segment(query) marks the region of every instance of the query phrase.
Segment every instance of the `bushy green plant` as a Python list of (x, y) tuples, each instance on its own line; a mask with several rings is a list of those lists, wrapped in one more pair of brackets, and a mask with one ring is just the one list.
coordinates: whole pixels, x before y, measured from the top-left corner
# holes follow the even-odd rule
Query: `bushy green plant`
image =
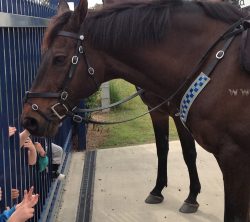
[[(110, 81), (110, 99), (111, 103), (114, 103), (123, 99), (131, 95), (135, 92), (136, 92), (135, 86), (129, 83), (124, 80), (118, 79)], [(138, 104), (142, 104), (140, 97), (138, 95), (138, 97), (133, 99), (130, 101), (118, 106), (118, 107), (114, 108), (117, 110), (118, 109), (125, 109), (130, 110), (132, 106), (134, 108), (138, 106)]]
[(101, 106), (101, 99), (100, 90), (98, 90), (98, 91), (86, 99), (85, 103), (86, 107), (90, 108), (97, 107)]

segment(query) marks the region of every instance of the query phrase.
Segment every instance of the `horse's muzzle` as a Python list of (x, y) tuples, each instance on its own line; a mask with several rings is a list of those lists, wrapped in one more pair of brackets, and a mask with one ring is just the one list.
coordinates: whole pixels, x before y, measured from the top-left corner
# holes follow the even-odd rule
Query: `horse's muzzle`
[(44, 119), (34, 116), (27, 116), (23, 114), (21, 119), (21, 123), (23, 127), (29, 131), (32, 135), (40, 137), (54, 137), (58, 130), (58, 125), (57, 123), (45, 121)]
[(35, 133), (39, 131), (39, 127), (38, 122), (35, 118), (29, 117), (24, 117), (21, 122), (22, 126), (30, 132), (31, 134)]

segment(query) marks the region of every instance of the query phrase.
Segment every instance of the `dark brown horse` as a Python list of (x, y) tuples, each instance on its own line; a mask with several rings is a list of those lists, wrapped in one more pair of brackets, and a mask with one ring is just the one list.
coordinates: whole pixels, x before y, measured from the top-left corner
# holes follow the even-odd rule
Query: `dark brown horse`
[[(170, 104), (163, 109), (158, 109), (150, 113), (151, 118), (153, 126), (156, 144), (158, 161), (158, 166), (156, 184), (145, 201), (147, 203), (154, 204), (162, 202), (164, 198), (162, 194), (162, 190), (166, 187), (168, 183), (167, 170), (167, 163), (169, 148), (169, 116), (172, 116), (174, 120), (179, 136), (182, 147), (183, 157), (187, 166), (189, 174), (190, 182), (190, 191), (188, 196), (184, 203), (180, 209), (181, 212), (186, 213), (192, 213), (197, 211), (199, 205), (197, 201), (197, 197), (200, 192), (201, 188), (196, 165), (196, 159), (197, 155), (194, 140), (192, 136), (188, 131), (183, 125), (180, 120), (175, 114), (175, 109)], [(162, 102), (162, 99), (158, 97), (154, 94), (150, 92), (146, 91), (141, 95), (142, 101), (147, 105), (149, 109), (156, 106)], [(132, 2), (132, 0), (128, 1), (124, 0), (103, 0), (104, 7), (109, 6), (116, 4), (119, 4), (127, 2)], [(169, 111), (165, 113), (164, 109)], [(138, 2), (138, 0), (134, 2)], [(147, 0), (150, 2), (151, 0)]]
[[(85, 98), (95, 92), (101, 83), (116, 78), (122, 78), (151, 92), (171, 102), (177, 113), (182, 97), (195, 79), (202, 74), (202, 79), (208, 81), (204, 76), (208, 70), (211, 75), (211, 80), (197, 97), (189, 111), (187, 120), (182, 119), (198, 143), (208, 151), (214, 154), (220, 166), (223, 175), (225, 192), (225, 211), (224, 222), (249, 222), (250, 188), (250, 151), (249, 146), (250, 130), (250, 122), (248, 97), (239, 89), (248, 90), (250, 83), (249, 74), (240, 66), (239, 51), (241, 40), (239, 33), (243, 28), (242, 21), (236, 22), (244, 16), (242, 12), (230, 5), (219, 3), (204, 3), (162, 0), (152, 3), (126, 4), (100, 11), (90, 17), (85, 18), (87, 13), (87, 0), (81, 0), (75, 12), (69, 12), (65, 1), (61, 1), (57, 17), (51, 23), (44, 38), (43, 47), (44, 53), (41, 65), (31, 90), (27, 95), (22, 117), (22, 124), (33, 134), (40, 136), (51, 136), (55, 134), (59, 124), (66, 115), (72, 116), (76, 121), (77, 117), (74, 113), (74, 107), (81, 98)], [(232, 90), (238, 89), (239, 94), (231, 94)]]

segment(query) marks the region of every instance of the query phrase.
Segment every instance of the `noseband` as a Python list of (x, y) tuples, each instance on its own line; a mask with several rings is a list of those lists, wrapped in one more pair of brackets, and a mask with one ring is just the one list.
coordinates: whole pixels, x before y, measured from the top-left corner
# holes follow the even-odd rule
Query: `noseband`
[(68, 101), (69, 95), (67, 91), (67, 87), (75, 73), (77, 67), (82, 54), (86, 64), (88, 73), (90, 78), (92, 79), (95, 86), (98, 90), (98, 84), (94, 77), (95, 71), (93, 67), (90, 64), (85, 52), (83, 44), (84, 42), (84, 35), (65, 31), (60, 31), (57, 35), (77, 40), (77, 44), (76, 51), (74, 56), (72, 56), (70, 69), (63, 82), (62, 89), (60, 92), (56, 93), (49, 92), (41, 93), (30, 92), (28, 91), (25, 93), (24, 102), (30, 105), (33, 111), (38, 112), (47, 122), (53, 121), (43, 113), (39, 108), (37, 104), (30, 103), (27, 99), (36, 98), (53, 98), (58, 100), (58, 102), (51, 106), (52, 112), (57, 116), (60, 121), (67, 116), (66, 115), (72, 116), (74, 121), (78, 122), (78, 115), (75, 115), (73, 111), (77, 107), (71, 107)]

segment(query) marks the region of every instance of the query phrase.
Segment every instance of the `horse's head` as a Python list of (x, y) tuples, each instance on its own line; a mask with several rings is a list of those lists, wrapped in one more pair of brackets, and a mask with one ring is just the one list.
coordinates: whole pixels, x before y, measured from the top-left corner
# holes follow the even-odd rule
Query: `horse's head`
[(86, 54), (83, 31), (83, 22), (87, 13), (87, 0), (81, 0), (78, 6), (74, 12), (70, 11), (66, 0), (60, 0), (57, 15), (51, 20), (44, 37), (42, 47), (42, 60), (37, 75), (29, 92), (26, 93), (25, 103), (22, 115), (22, 125), (34, 135), (43, 136), (53, 136), (57, 131), (59, 124), (69, 112), (70, 113), (79, 101), (79, 99), (87, 97), (97, 90), (99, 83), (96, 82), (94, 75), (94, 70), (91, 66)]

